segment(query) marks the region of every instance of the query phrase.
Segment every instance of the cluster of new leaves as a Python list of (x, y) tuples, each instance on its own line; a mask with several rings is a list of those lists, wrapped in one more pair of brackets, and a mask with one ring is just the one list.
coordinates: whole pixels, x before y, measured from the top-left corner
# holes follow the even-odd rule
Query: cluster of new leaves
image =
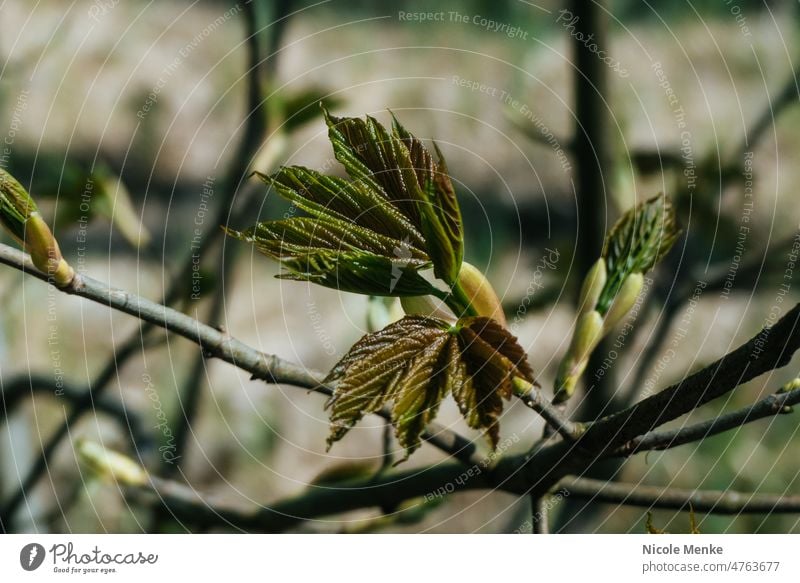
[(391, 402), (392, 422), (398, 441), (409, 455), (420, 446), (420, 435), (435, 416), (441, 401), (451, 393), (470, 428), (484, 429), (493, 449), (499, 440), (499, 417), (503, 409), (503, 399), (511, 398), (513, 377), (519, 377), (534, 383), (533, 372), (526, 359), (526, 355), (514, 336), (492, 319), (484, 317), (461, 318), (455, 326), (434, 318), (419, 316), (407, 316), (376, 333), (366, 335), (358, 341), (329, 374), (326, 382), (338, 381), (329, 405), (332, 409), (329, 445), (341, 439), (359, 419)]
[(671, 200), (664, 195), (659, 195), (640, 203), (625, 213), (607, 234), (602, 254), (606, 263), (607, 279), (597, 304), (597, 309), (602, 315), (607, 311), (627, 277), (633, 273), (646, 273), (668, 253), (680, 234)]
[(436, 148), (437, 162), (420, 141), (394, 120), (391, 132), (373, 118), (337, 118), (324, 111), (335, 157), (345, 168), (351, 180), (328, 176), (301, 166), (285, 167), (272, 176), (259, 176), (278, 193), (310, 216), (259, 223), (243, 232), (227, 231), (233, 236), (254, 243), (261, 252), (280, 261), (287, 271), (281, 277), (311, 282), (344, 291), (381, 296), (444, 295), (441, 291), (422, 276), (421, 271), (432, 267), (435, 276), (451, 287), (456, 281), (463, 258), (463, 238), (460, 208), (441, 153)]
[[(261, 252), (280, 261), (287, 271), (281, 277), (312, 282), (337, 289), (376, 296), (438, 296), (461, 318), (455, 325), (433, 317), (409, 316), (359, 340), (331, 372), (325, 382), (336, 384), (331, 402), (331, 432), (329, 445), (340, 439), (361, 417), (391, 403), (392, 420), (399, 443), (409, 454), (419, 447), (422, 433), (447, 395), (452, 394), (470, 427), (484, 430), (493, 446), (497, 445), (503, 400), (511, 397), (513, 380), (518, 377), (534, 383), (533, 373), (517, 340), (495, 320), (478, 315), (488, 296), (487, 290), (471, 295), (467, 293), (476, 280), (488, 286), (483, 277), (463, 273), (463, 231), (459, 205), (442, 155), (435, 146), (436, 158), (393, 117), (391, 132), (373, 118), (337, 118), (324, 111), (335, 158), (344, 166), (351, 180), (328, 176), (301, 166), (285, 167), (272, 175), (259, 177), (308, 216), (259, 223), (243, 232), (227, 231), (233, 236), (253, 243)], [(443, 292), (421, 274), (429, 268), (449, 289)]]

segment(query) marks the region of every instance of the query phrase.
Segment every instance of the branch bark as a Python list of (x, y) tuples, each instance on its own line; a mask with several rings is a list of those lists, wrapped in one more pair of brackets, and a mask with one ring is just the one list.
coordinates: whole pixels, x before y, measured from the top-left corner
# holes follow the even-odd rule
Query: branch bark
[(651, 508), (680, 510), (732, 515), (749, 513), (764, 514), (800, 512), (800, 496), (790, 496), (759, 494), (728, 490), (722, 491), (699, 490), (657, 487), (637, 484), (613, 483), (583, 478), (567, 478), (559, 483), (559, 487), (570, 493), (569, 498), (584, 499), (596, 502)]
[(699, 441), (742, 426), (748, 423), (764, 418), (790, 412), (787, 408), (800, 402), (800, 388), (788, 392), (770, 395), (745, 408), (702, 422), (673, 430), (649, 432), (628, 442), (619, 449), (617, 453), (621, 455), (631, 455), (639, 452), (657, 450), (664, 450)]
[[(262, 352), (217, 329), (202, 323), (176, 310), (123, 290), (111, 287), (88, 276), (78, 274), (70, 285), (59, 290), (65, 293), (88, 299), (152, 324), (190, 340), (200, 346), (207, 358), (217, 358), (251, 374), (253, 379), (263, 380), (269, 383), (294, 385), (329, 396), (333, 389), (322, 384), (319, 376), (304, 368), (273, 355)], [(437, 424), (431, 424), (423, 436), (428, 442), (456, 458), (467, 463), (476, 463), (476, 447), (472, 442)], [(6, 245), (0, 245), (0, 263), (20, 270), (36, 278), (49, 283), (47, 275), (37, 270), (27, 254)], [(379, 411), (381, 417), (390, 418), (389, 411)]]

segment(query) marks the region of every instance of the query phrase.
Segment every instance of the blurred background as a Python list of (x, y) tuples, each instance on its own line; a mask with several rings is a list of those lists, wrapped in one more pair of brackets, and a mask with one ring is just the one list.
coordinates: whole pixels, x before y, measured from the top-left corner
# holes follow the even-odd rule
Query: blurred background
[[(676, 203), (684, 235), (666, 261), (649, 277), (642, 303), (596, 353), (574, 406), (577, 418), (593, 419), (673, 383), (739, 345), (793, 306), (799, 282), (792, 280), (800, 215), (795, 187), (800, 181), (800, 110), (797, 103), (798, 5), (787, 0), (702, 0), (651, 4), (632, 0), (568, 3), (552, 1), (372, 2), (352, 0), (233, 2), (223, 1), (51, 0), (0, 3), (0, 163), (30, 189), (51, 222), (65, 256), (78, 270), (151, 299), (169, 303), (263, 350), (315, 370), (328, 370), (367, 329), (367, 298), (274, 278), (278, 265), (221, 234), (221, 224), (239, 228), (293, 212), (287, 204), (248, 174), (295, 163), (339, 175), (318, 105), (321, 100), (337, 115), (374, 115), (386, 123), (390, 108), (410, 131), (441, 146), (458, 191), (466, 223), (466, 259), (484, 269), (506, 305), (507, 318), (548, 392), (572, 331), (576, 286), (600, 252), (603, 233), (633, 203), (665, 191)], [(103, 307), (63, 295), (8, 268), (0, 270), (0, 509), (5, 530), (19, 532), (183, 532), (191, 529), (152, 505), (133, 503), (79, 465), (73, 444), (82, 437), (131, 455), (155, 474), (171, 478), (233, 506), (250, 508), (300, 493), (336, 473), (374, 472), (384, 459), (383, 422), (369, 417), (326, 453), (327, 418), (322, 397), (297, 388), (257, 383), (225, 363), (204, 360), (197, 347)], [(591, 476), (666, 486), (799, 494), (796, 415), (780, 415), (706, 441), (597, 468)], [(454, 495), (387, 522), (372, 509), (305, 523), (304, 532), (511, 532), (530, 528), (528, 502), (500, 492), (476, 491)], [(645, 532), (646, 513), (640, 509), (566, 501), (553, 508), (553, 529), (563, 532)], [(693, 421), (745, 405), (776, 390), (799, 373), (796, 358), (787, 368), (763, 376), (696, 412)], [(702, 532), (800, 532), (795, 516), (697, 516)], [(502, 419), (502, 436), (516, 438), (508, 453), (524, 452), (543, 431), (538, 417), (520, 403), (510, 403)], [(688, 514), (659, 510), (653, 524), (675, 533), (689, 531)], [(439, 413), (440, 422), (486, 445), (464, 425), (452, 400)], [(442, 453), (426, 445), (403, 465), (407, 468), (442, 462)]]

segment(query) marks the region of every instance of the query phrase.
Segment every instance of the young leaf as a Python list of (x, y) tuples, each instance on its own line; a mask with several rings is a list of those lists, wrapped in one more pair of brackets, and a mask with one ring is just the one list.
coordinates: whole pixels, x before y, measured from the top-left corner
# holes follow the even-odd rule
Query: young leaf
[(386, 296), (433, 295), (441, 298), (446, 295), (422, 277), (420, 271), (433, 267), (434, 275), (452, 287), (456, 281), (463, 258), (463, 237), (459, 207), (442, 157), (438, 150), (439, 162), (435, 163), (420, 141), (405, 130), (396, 120), (391, 133), (375, 119), (336, 118), (323, 109), (335, 155), (345, 168), (352, 181), (330, 176), (300, 166), (284, 167), (271, 176), (256, 173), (280, 195), (311, 216), (261, 223), (241, 232), (225, 229), (229, 235), (256, 244), (259, 251), (282, 262), (288, 271), (282, 277), (314, 282), (324, 286), (362, 294)]
[(387, 403), (392, 403), (392, 419), (399, 443), (406, 451), (406, 457), (419, 447), (421, 434), (435, 416), (441, 402), (451, 392), (470, 427), (485, 431), (493, 448), (497, 445), (499, 437), (499, 417), (503, 409), (503, 401), (512, 395), (511, 382), (516, 375), (534, 383), (533, 372), (526, 360), (524, 351), (510, 333), (489, 318), (465, 318), (452, 327), (445, 321), (423, 316), (408, 316), (376, 333), (364, 336), (332, 370), (325, 382), (339, 381), (332, 399), (331, 434), (328, 440), (329, 445), (341, 438), (364, 414), (374, 411)]
[(622, 216), (607, 234), (602, 255), (606, 262), (607, 280), (596, 307), (603, 316), (610, 306), (627, 276), (633, 273), (646, 273), (668, 253), (680, 234), (671, 200), (664, 195), (658, 195), (637, 205)]

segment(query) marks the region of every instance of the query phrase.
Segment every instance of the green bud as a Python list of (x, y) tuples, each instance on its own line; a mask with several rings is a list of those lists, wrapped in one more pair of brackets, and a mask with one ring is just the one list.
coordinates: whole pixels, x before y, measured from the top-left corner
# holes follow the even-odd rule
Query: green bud
[(644, 278), (642, 273), (631, 273), (626, 277), (605, 317), (604, 332), (606, 333), (618, 324), (635, 304), (638, 297), (642, 290)]
[(490, 317), (506, 328), (507, 323), (501, 303), (493, 288), (481, 271), (464, 260), (459, 273), (457, 285), (461, 287), (474, 310), (480, 316)]
[(32, 213), (38, 210), (35, 203), (26, 190), (11, 174), (0, 168), (0, 222), (19, 243), (23, 244), (25, 236), (25, 223)]
[(63, 258), (58, 244), (47, 224), (41, 216), (35, 203), (23, 186), (12, 176), (0, 167), (0, 222), (30, 255), (35, 267), (50, 276), (58, 287), (64, 287), (70, 284), (74, 277), (74, 271)]
[(96, 442), (80, 440), (77, 445), (76, 451), (80, 459), (87, 467), (101, 478), (127, 486), (141, 486), (146, 484), (148, 480), (148, 474), (145, 469), (131, 459), (119, 453), (108, 450)]
[(595, 309), (598, 300), (603, 290), (607, 280), (606, 265), (604, 258), (600, 257), (588, 272), (584, 279), (581, 290), (578, 305), (581, 314)]

